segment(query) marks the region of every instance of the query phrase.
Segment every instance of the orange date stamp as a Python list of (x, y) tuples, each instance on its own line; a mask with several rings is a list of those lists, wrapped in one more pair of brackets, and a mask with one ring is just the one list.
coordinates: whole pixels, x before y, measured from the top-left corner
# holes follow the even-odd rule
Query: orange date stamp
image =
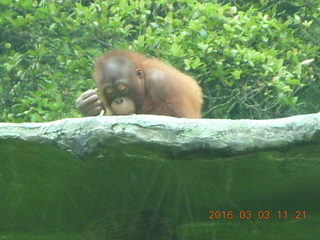
[(274, 212), (268, 211), (255, 211), (257, 212), (251, 211), (209, 211), (209, 217), (207, 217), (211, 220), (226, 219), (306, 219), (307, 216), (306, 211), (278, 211)]

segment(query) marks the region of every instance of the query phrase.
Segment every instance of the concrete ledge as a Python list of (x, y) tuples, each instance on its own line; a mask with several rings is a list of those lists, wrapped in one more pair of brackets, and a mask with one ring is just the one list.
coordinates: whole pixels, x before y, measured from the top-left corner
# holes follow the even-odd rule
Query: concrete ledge
[[(319, 222), (320, 210), (320, 113), (273, 120), (247, 120), (181, 119), (162, 116), (150, 116), (99, 117), (63, 120), (46, 123), (0, 124), (0, 239), (84, 239), (88, 240), (111, 239), (135, 239), (148, 234), (158, 240), (176, 239), (181, 240), (218, 239), (238, 240), (245, 239), (289, 239), (299, 240), (305, 237), (312, 240), (320, 236)], [(253, 214), (251, 219), (241, 219), (240, 215), (242, 211)], [(270, 218), (259, 219), (259, 212), (270, 212)], [(210, 220), (211, 212), (220, 212), (222, 217)], [(233, 212), (233, 218), (224, 217), (223, 212)], [(302, 212), (306, 212), (306, 217), (295, 218)]]
[(64, 150), (83, 158), (104, 148), (106, 152), (114, 150), (114, 146), (134, 146), (141, 154), (151, 149), (137, 148), (135, 147), (143, 144), (156, 149), (160, 152), (170, 153), (174, 156), (185, 155), (186, 153), (207, 154), (211, 157), (218, 156), (232, 156), (270, 149), (277, 149), (304, 144), (320, 144), (320, 113), (317, 114), (303, 115), (280, 119), (264, 120), (250, 120), (180, 119), (163, 116), (140, 115), (117, 117), (92, 117), (77, 119), (64, 119), (59, 121), (46, 123), (0, 124), (0, 140), (18, 140), (47, 145), (55, 145)]

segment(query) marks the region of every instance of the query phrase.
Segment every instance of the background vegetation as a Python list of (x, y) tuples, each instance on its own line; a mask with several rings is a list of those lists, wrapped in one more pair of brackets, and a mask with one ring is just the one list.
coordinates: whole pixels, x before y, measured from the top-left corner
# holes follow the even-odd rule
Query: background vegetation
[(274, 1), (268, 0), (252, 1), (212, 1), (178, 0), (174, 1), (156, 0), (93, 0), (89, 1), (19, 0), (0, 0), (0, 122), (27, 122), (50, 121), (68, 117), (80, 117), (74, 103), (82, 91), (95, 87), (91, 77), (94, 59), (107, 50), (117, 48), (132, 49), (161, 59), (196, 78), (203, 88), (205, 96), (203, 116), (207, 118), (271, 118), (317, 112), (320, 108), (319, 100), (320, 92), (320, 8), (318, 0), (302, 1)]

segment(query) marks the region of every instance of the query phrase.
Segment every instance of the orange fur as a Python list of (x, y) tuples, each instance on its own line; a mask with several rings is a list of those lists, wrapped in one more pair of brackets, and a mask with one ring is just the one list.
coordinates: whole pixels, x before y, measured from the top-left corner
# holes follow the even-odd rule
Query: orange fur
[[(138, 101), (141, 106), (136, 113), (141, 114), (149, 114), (166, 115), (176, 117), (197, 118), (201, 118), (201, 110), (203, 102), (202, 95), (202, 90), (196, 81), (191, 77), (181, 72), (175, 68), (157, 59), (148, 58), (144, 55), (137, 52), (124, 50), (114, 50), (105, 54), (97, 60), (94, 74), (94, 78), (101, 92), (102, 79), (102, 73), (105, 63), (110, 59), (114, 57), (124, 57), (132, 61), (135, 67), (141, 69), (143, 75), (144, 89), (140, 89), (144, 94), (144, 96), (132, 96), (135, 98), (139, 97)], [(103, 101), (107, 109), (110, 109), (109, 104), (104, 96)]]

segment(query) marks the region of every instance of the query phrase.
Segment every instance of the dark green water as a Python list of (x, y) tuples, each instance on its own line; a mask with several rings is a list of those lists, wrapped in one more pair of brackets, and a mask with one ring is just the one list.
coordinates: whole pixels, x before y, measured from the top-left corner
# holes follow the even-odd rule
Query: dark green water
[[(199, 240), (203, 239), (232, 240), (269, 239), (278, 240), (320, 240), (320, 234), (320, 173), (320, 155), (317, 149), (310, 155), (293, 152), (277, 152), (261, 153), (232, 158), (199, 159), (193, 160), (166, 161), (158, 157), (144, 157), (130, 154), (101, 156), (80, 160), (52, 147), (41, 147), (19, 142), (12, 142), (0, 150), (0, 240), (120, 240), (124, 239), (137, 240)], [(210, 219), (210, 211), (221, 212), (232, 211), (233, 215), (230, 219), (226, 216)], [(249, 219), (241, 219), (239, 215), (241, 211), (251, 211), (252, 215)], [(270, 211), (270, 218), (259, 219), (258, 212)], [(296, 211), (306, 211), (306, 216), (296, 220)], [(278, 211), (288, 211), (288, 216), (279, 218)]]

